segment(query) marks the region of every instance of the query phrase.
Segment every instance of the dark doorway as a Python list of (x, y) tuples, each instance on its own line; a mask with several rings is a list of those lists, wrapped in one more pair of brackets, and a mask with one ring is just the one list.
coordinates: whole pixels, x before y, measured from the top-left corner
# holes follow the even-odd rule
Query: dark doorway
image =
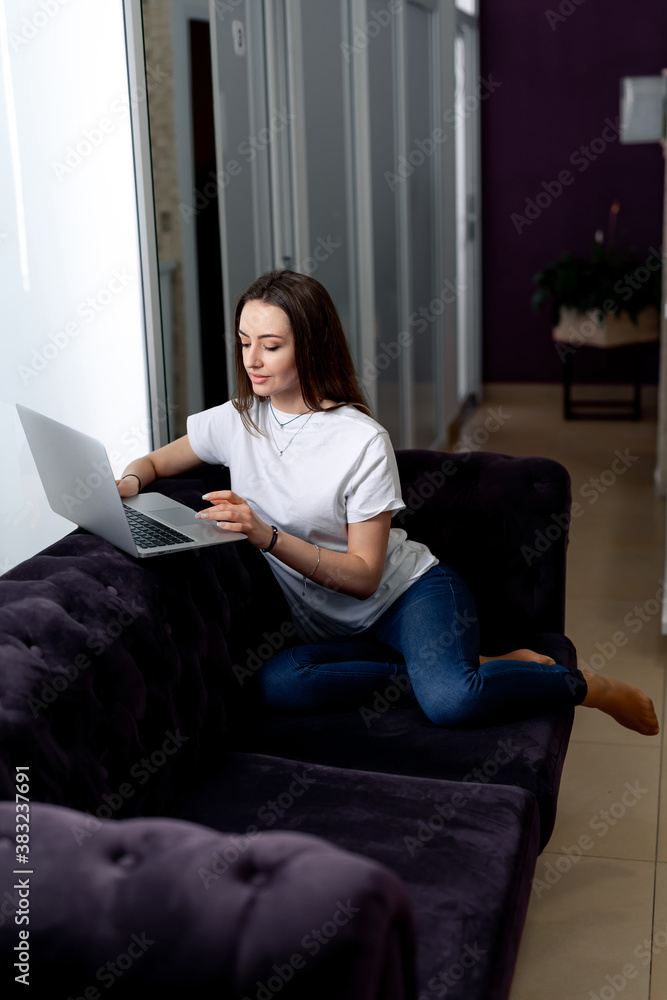
[(195, 189), (197, 193), (196, 238), (202, 374), (205, 409), (228, 400), (220, 240), (217, 189), (210, 32), (209, 23), (190, 19), (190, 53)]

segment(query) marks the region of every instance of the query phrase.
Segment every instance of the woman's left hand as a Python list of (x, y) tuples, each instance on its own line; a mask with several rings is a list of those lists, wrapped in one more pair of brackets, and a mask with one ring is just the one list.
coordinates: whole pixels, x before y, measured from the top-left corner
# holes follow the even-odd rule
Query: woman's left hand
[(212, 505), (209, 509), (196, 513), (197, 518), (217, 521), (220, 529), (244, 533), (256, 548), (266, 548), (270, 543), (273, 533), (271, 527), (260, 519), (244, 498), (229, 490), (206, 493), (202, 498)]

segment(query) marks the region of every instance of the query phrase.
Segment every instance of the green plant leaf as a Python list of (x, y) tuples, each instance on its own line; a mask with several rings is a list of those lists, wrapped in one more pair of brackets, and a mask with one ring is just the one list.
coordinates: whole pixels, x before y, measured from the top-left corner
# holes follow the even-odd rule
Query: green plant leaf
[(532, 282), (536, 286), (531, 299), (532, 307), (537, 310), (550, 305), (553, 325), (558, 325), (561, 307), (573, 309), (581, 313), (597, 309), (602, 319), (607, 312), (626, 312), (635, 324), (640, 312), (651, 305), (661, 307), (661, 270), (651, 271), (646, 265), (646, 257), (642, 258), (633, 248), (617, 252), (608, 250), (596, 241), (588, 258), (578, 258), (566, 252), (533, 276)]

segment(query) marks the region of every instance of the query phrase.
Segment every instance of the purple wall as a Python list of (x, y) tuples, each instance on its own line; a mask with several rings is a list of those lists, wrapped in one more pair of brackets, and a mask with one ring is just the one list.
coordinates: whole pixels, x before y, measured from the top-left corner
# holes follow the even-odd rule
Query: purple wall
[[(502, 85), (481, 105), (482, 164), (484, 381), (553, 382), (561, 380), (562, 366), (551, 339), (549, 313), (531, 311), (532, 276), (565, 250), (584, 255), (590, 250), (596, 229), (607, 230), (610, 205), (620, 199), (616, 245), (633, 245), (640, 253), (661, 245), (664, 162), (659, 144), (621, 145), (616, 137), (584, 170), (580, 146), (599, 148), (607, 119), (616, 122), (619, 112), (619, 79), (628, 75), (658, 75), (667, 64), (667, 2), (660, 0), (485, 0), (480, 4), (481, 70), (485, 79), (489, 74)], [(565, 169), (574, 179), (529, 226), (511, 220), (514, 213), (525, 217), (526, 199), (533, 199)], [(657, 347), (647, 348), (646, 379), (657, 380)], [(584, 351), (577, 379), (591, 365)], [(572, 12), (550, 26), (547, 11), (559, 16)]]

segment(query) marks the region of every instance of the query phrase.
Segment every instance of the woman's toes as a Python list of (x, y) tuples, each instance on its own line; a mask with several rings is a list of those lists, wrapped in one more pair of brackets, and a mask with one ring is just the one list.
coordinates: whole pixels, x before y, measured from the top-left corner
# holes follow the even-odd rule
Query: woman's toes
[(543, 664), (554, 664), (555, 660), (545, 655), (539, 654), (529, 649), (521, 648), (501, 655), (490, 657), (480, 656), (480, 663), (504, 659), (528, 662), (537, 662)]
[(659, 725), (653, 702), (644, 692), (634, 686), (614, 678), (608, 678), (593, 673), (590, 669), (583, 670), (588, 686), (588, 692), (583, 704), (598, 708), (613, 718), (621, 725), (644, 735), (658, 735)]
[[(528, 649), (522, 649), (515, 652), (520, 655), (516, 656), (515, 658), (533, 662), (537, 662), (543, 664), (555, 664), (555, 659)], [(514, 654), (508, 654), (511, 656)]]

